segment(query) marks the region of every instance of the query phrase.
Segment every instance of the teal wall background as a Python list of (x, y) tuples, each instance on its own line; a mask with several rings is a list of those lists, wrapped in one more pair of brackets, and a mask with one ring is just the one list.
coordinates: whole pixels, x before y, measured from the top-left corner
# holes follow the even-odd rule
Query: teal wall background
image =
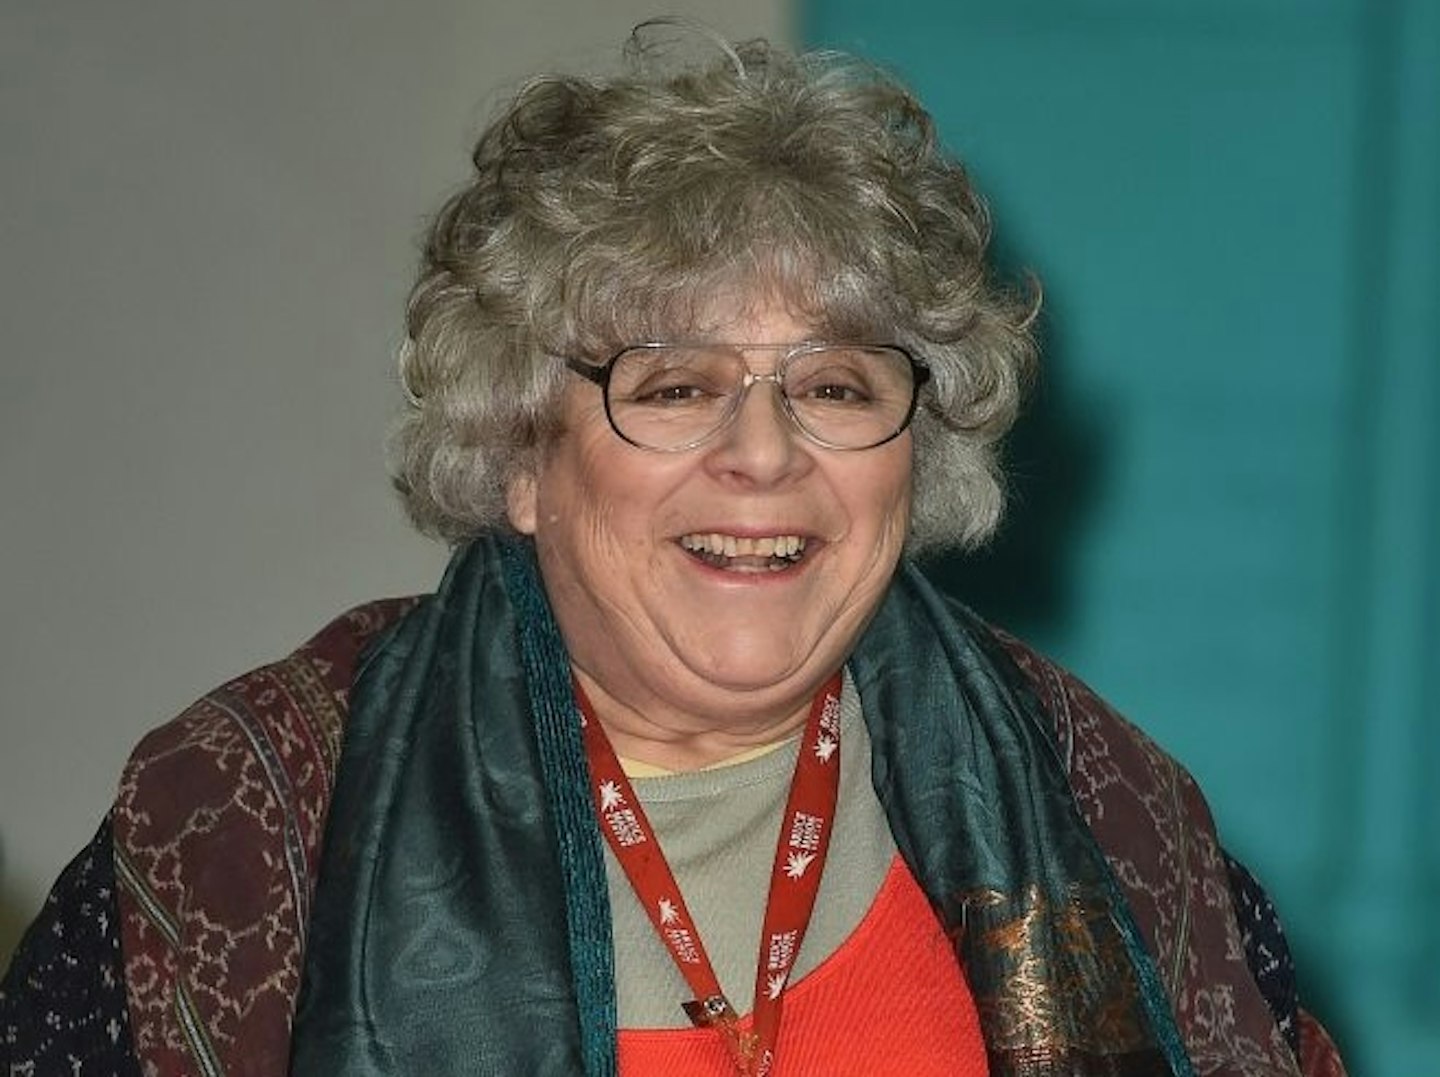
[(1440, 411), (1440, 5), (1429, 0), (932, 0), (809, 0), (801, 19), (803, 41), (855, 51), (897, 71), (934, 110), (946, 143), (967, 161), (994, 208), (1002, 257), (1038, 273), (1047, 289), (1047, 371), (1031, 416), (1014, 439), (1016, 510), (997, 550), (970, 563), (939, 566), (953, 587), (1060, 656), (1189, 765), (1208, 792), (1227, 844), (1254, 868), (1278, 900), (1298, 956), (1305, 999), (1331, 1026), (1358, 1077), (1440, 1074)]

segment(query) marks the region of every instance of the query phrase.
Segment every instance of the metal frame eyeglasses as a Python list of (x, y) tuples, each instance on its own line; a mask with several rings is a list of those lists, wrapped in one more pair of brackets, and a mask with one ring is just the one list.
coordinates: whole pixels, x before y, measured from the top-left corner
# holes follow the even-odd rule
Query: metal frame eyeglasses
[[(930, 379), (930, 368), (899, 345), (858, 345), (823, 342), (764, 344), (650, 342), (626, 347), (599, 366), (569, 357), (563, 359), (568, 369), (601, 387), (607, 419), (617, 436), (638, 448), (660, 452), (679, 452), (697, 448), (718, 435), (733, 422), (752, 385), (771, 381), (779, 391), (782, 409), (796, 430), (810, 441), (828, 450), (857, 451), (878, 447), (896, 438), (910, 426), (918, 403), (920, 389)], [(783, 351), (770, 374), (752, 372), (742, 353), (756, 351)]]

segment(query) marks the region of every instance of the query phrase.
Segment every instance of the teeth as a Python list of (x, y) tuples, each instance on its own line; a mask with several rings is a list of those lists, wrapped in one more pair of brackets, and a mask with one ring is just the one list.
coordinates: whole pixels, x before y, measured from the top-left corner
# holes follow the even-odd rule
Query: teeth
[(695, 553), (727, 558), (748, 557), (777, 558), (796, 560), (805, 548), (805, 539), (797, 535), (780, 535), (755, 539), (715, 533), (695, 533), (682, 536), (680, 542), (683, 548)]

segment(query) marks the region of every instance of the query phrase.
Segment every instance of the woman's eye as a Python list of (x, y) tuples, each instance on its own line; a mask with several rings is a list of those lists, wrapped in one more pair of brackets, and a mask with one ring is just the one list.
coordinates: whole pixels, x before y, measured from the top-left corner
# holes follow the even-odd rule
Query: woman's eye
[(832, 371), (805, 378), (803, 383), (794, 386), (789, 394), (791, 398), (812, 402), (857, 405), (870, 402), (874, 397), (862, 379), (846, 374), (838, 374)]
[(716, 395), (712, 389), (697, 381), (669, 381), (643, 385), (628, 396), (636, 404), (664, 405), (698, 403), (712, 399)]
[(805, 394), (809, 399), (846, 403), (859, 403), (868, 398), (859, 388), (834, 382), (810, 387)]
[(704, 390), (694, 385), (671, 385), (652, 390), (641, 397), (641, 401), (660, 402), (681, 402), (696, 399), (704, 395)]

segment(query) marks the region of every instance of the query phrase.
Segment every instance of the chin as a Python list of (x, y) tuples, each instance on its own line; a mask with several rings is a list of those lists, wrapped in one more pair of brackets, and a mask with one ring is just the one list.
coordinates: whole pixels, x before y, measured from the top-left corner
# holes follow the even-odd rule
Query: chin
[[(712, 651), (689, 665), (691, 672), (707, 685), (715, 688), (741, 692), (790, 691), (797, 682), (810, 680), (811, 672), (806, 668), (807, 656), (784, 654), (773, 645), (733, 650), (719, 655)], [(834, 670), (825, 668), (814, 675), (823, 677)]]

